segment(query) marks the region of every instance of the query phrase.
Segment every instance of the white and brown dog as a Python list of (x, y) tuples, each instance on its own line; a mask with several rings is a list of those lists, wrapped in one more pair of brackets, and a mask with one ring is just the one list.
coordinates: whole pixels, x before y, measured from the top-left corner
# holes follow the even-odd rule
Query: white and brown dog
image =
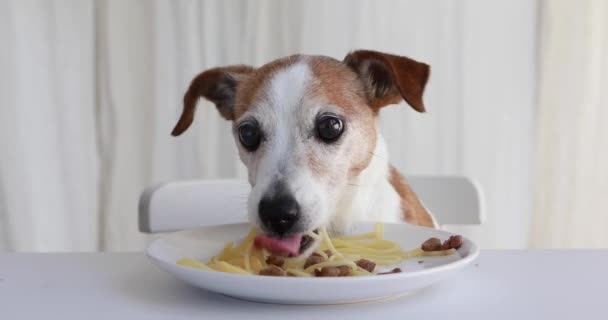
[(222, 116), (233, 123), (233, 133), (241, 159), (248, 169), (248, 176), (252, 189), (248, 199), (248, 212), (251, 222), (257, 224), (268, 236), (284, 246), (299, 245), (303, 233), (325, 226), (337, 232), (345, 231), (356, 220), (402, 221), (421, 226), (436, 227), (435, 221), (396, 169), (389, 164), (385, 142), (378, 131), (378, 115), (381, 108), (404, 100), (418, 112), (425, 112), (422, 96), (429, 74), (429, 66), (406, 57), (371, 51), (361, 50), (352, 52), (341, 61), (323, 56), (295, 55), (276, 60), (258, 68), (243, 65), (219, 67), (205, 71), (194, 78), (184, 97), (183, 113), (172, 133), (175, 137), (181, 134), (192, 124), (197, 101), (201, 96), (214, 103)]

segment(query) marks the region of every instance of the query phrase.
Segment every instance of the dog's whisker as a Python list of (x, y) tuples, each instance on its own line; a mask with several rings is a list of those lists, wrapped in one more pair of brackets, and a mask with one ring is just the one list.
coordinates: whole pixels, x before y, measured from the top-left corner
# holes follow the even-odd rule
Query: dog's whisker
[(244, 104), (235, 104), (232, 106), (237, 107), (247, 107), (250, 105)]
[(368, 187), (367, 185), (363, 185), (351, 183), (346, 183), (347, 186), (357, 187), (360, 188), (364, 188)]
[(369, 151), (369, 153), (376, 157), (378, 157), (378, 158), (387, 160), (387, 158), (383, 156), (377, 154), (372, 151)]

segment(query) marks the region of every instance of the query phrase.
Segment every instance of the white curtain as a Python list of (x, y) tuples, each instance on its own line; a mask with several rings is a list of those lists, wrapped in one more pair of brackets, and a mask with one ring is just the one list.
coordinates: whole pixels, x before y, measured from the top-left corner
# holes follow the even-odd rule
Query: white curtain
[(601, 0), (580, 1), (544, 1), (542, 7), (541, 28), (542, 38), (540, 56), (540, 79), (537, 141), (538, 145), (536, 199), (532, 243), (533, 247), (608, 247), (608, 205), (605, 200), (608, 193), (608, 87), (608, 2)]
[(194, 75), (208, 67), (237, 63), (260, 64), (291, 53), (325, 54), (340, 59), (351, 49), (366, 48), (408, 55), (432, 65), (432, 74), (426, 95), (428, 114), (418, 114), (403, 105), (387, 108), (382, 115), (382, 129), (387, 139), (392, 162), (406, 174), (447, 174), (471, 176), (480, 182), (486, 194), (487, 222), (477, 228), (453, 227), (477, 239), (486, 248), (527, 246), (531, 207), (531, 173), (534, 121), (536, 5), (534, 1), (315, 1), (160, 1), (0, 1), (0, 247), (9, 250), (140, 250), (146, 239), (137, 232), (137, 199), (144, 186), (172, 179), (245, 176), (244, 168), (238, 161), (227, 122), (223, 121), (209, 103), (200, 104), (195, 124), (182, 138), (170, 138), (169, 133), (180, 112), (181, 95)]
[(96, 135), (94, 18), (92, 1), (0, 1), (0, 244), (8, 250), (93, 250), (98, 248), (98, 183), (100, 176)]

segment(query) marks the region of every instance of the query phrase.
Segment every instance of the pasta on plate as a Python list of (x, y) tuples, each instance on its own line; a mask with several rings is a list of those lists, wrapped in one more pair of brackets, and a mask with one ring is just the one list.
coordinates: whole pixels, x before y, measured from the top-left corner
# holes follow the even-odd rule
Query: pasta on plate
[(319, 244), (310, 255), (302, 255), (295, 257), (290, 257), (272, 254), (265, 249), (256, 248), (254, 241), (259, 232), (254, 226), (243, 241), (237, 245), (232, 242), (227, 243), (220, 253), (210, 259), (206, 264), (191, 258), (180, 259), (177, 264), (198, 269), (248, 275), (291, 276), (296, 277), (365, 276), (401, 272), (400, 268), (395, 268), (387, 272), (381, 272), (381, 269), (396, 265), (407, 259), (426, 256), (445, 256), (455, 253), (462, 243), (462, 238), (458, 236), (452, 236), (442, 244), (439, 239), (433, 238), (426, 241), (418, 248), (407, 251), (402, 250), (398, 244), (384, 238), (384, 224), (376, 223), (373, 232), (354, 235), (339, 236), (330, 238), (325, 228), (321, 228), (318, 233), (312, 232), (306, 234)]

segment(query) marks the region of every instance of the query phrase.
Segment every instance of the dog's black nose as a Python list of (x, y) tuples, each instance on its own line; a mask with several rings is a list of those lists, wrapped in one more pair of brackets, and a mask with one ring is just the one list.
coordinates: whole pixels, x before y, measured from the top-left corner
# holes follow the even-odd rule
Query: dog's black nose
[(260, 201), (258, 210), (260, 219), (267, 230), (281, 237), (291, 231), (298, 221), (300, 217), (300, 209), (296, 200), (290, 194), (280, 194), (270, 198), (264, 198)]

